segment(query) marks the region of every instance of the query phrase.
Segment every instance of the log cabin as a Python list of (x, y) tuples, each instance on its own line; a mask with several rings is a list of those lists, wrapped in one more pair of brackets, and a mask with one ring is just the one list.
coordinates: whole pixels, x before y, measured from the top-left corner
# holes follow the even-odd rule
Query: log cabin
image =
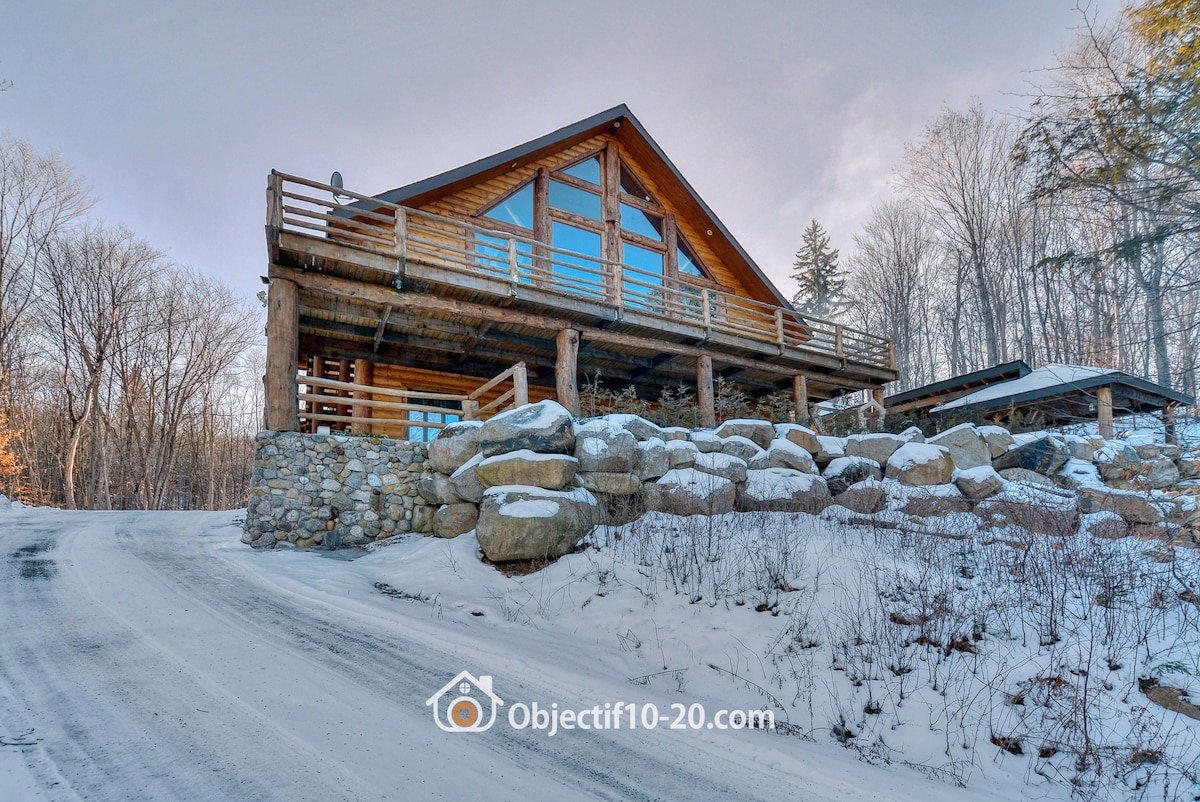
[(273, 171), (267, 186), (268, 336), (265, 425), (275, 431), (331, 429), (424, 440), (453, 420), (480, 418), (521, 403), (553, 397), (578, 415), (580, 376), (599, 376), (612, 388), (635, 387), (639, 397), (653, 401), (668, 387), (694, 387), (703, 425), (714, 425), (713, 379), (736, 382), (751, 398), (782, 390), (791, 393), (798, 417), (808, 418), (810, 403), (866, 388), (882, 398), (882, 385), (897, 378), (892, 342), (862, 331), (798, 314), (696, 192), (624, 104), (490, 157), (375, 196)]

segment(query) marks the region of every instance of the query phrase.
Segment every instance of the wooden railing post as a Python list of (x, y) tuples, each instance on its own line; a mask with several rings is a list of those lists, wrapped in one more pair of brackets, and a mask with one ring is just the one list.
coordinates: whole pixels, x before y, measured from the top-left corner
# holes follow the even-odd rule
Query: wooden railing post
[(835, 356), (839, 359), (844, 359), (844, 338), (843, 327), (839, 324), (835, 326)]
[(782, 347), (785, 343), (784, 332), (784, 313), (782, 308), (777, 308), (775, 311), (776, 337), (777, 344)]
[(512, 285), (510, 289), (510, 293), (515, 296), (517, 285), (519, 281), (519, 268), (517, 243), (516, 238), (510, 235), (508, 238), (508, 268), (510, 281)]
[(514, 397), (514, 405), (519, 407), (529, 403), (528, 388), (527, 371), (525, 363), (521, 362), (514, 366), (513, 371)]
[(712, 315), (710, 295), (709, 290), (705, 289), (702, 292), (702, 308), (703, 324), (709, 334), (711, 334), (712, 320)]
[(895, 341), (887, 340), (887, 352), (888, 368), (893, 371), (897, 371), (897, 359)]
[(474, 420), (478, 417), (479, 403), (477, 400), (465, 399), (461, 402), (462, 406), (462, 414), (463, 420), (469, 421)]

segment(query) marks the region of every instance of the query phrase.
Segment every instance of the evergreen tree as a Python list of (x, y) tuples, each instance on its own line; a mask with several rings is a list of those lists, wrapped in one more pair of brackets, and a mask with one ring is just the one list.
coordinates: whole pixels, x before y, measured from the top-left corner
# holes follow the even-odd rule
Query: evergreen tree
[(796, 255), (792, 277), (799, 285), (793, 300), (794, 307), (803, 314), (826, 319), (835, 317), (844, 310), (843, 294), (845, 287), (845, 279), (838, 266), (839, 250), (831, 248), (829, 236), (814, 218), (803, 234), (803, 245)]

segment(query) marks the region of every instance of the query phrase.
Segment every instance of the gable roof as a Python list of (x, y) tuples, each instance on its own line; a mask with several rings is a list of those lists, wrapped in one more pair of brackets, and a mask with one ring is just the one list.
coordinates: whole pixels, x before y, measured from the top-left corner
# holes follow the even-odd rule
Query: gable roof
[(936, 406), (943, 399), (948, 400), (962, 396), (975, 391), (980, 388), (1023, 377), (1032, 371), (1024, 361), (1019, 359), (918, 387), (889, 396), (884, 401), (885, 407), (891, 409), (903, 406), (905, 410)]
[[(376, 195), (381, 200), (405, 206), (417, 206), (486, 180), (595, 136), (609, 130), (644, 169), (652, 169), (662, 194), (702, 230), (711, 230), (715, 235), (709, 244), (721, 259), (742, 275), (760, 283), (760, 287), (783, 309), (792, 309), (790, 302), (766, 276), (626, 106), (622, 104), (517, 146), (434, 176)], [(745, 266), (746, 271), (737, 271), (737, 265)]]

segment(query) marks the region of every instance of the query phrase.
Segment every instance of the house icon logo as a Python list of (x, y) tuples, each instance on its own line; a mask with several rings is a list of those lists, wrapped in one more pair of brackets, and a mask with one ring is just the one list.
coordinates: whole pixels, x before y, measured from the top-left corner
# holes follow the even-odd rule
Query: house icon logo
[(497, 708), (505, 703), (492, 691), (492, 676), (486, 675), (477, 678), (467, 671), (462, 671), (425, 701), (426, 706), (431, 706), (435, 722), (440, 729), (449, 732), (481, 732), (490, 728), (495, 721)]

